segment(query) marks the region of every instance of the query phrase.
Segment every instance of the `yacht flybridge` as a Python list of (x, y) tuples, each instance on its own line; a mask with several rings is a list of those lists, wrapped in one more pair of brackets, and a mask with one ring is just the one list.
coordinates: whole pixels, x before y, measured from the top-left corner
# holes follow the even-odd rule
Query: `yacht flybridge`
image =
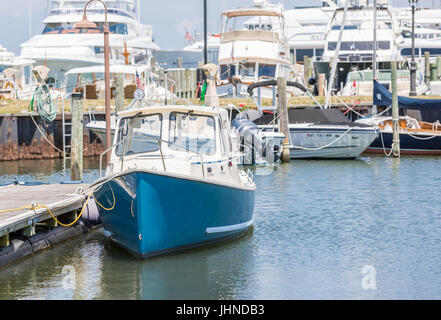
[[(289, 46), (286, 40), (283, 27), (278, 31), (273, 30), (274, 19), (280, 25), (284, 26), (283, 6), (269, 4), (261, 0), (255, 0), (255, 6), (222, 12), (223, 23), (222, 32), (220, 36), (219, 62), (220, 66), (219, 78), (222, 85), (219, 91), (221, 95), (247, 95), (247, 89), (248, 85), (267, 79), (272, 79), (282, 76), (289, 78), (292, 73), (289, 55)], [(272, 97), (272, 90), (262, 92), (264, 96)], [(249, 22), (252, 17), (255, 23)]]
[[(358, 6), (349, 8), (344, 22), (344, 9), (340, 8), (336, 9), (332, 18), (328, 25), (325, 38), (326, 43), (322, 61), (315, 63), (319, 73), (328, 73), (330, 63), (335, 57), (341, 26), (344, 25), (344, 31), (342, 35), (341, 45), (338, 57), (338, 72), (336, 84), (345, 83), (348, 72), (354, 70), (364, 70), (372, 67), (374, 46), (374, 38), (373, 6), (362, 7)], [(399, 48), (399, 44), (404, 42), (400, 28), (391, 9), (387, 7), (378, 7), (377, 12), (377, 60), (380, 69), (388, 69), (390, 61), (400, 60)]]
[[(97, 29), (80, 30), (73, 28), (74, 24), (82, 20), (86, 0), (50, 0), (48, 16), (43, 22), (44, 28), (42, 33), (21, 44), (21, 56), (35, 60), (39, 64), (44, 64), (51, 69), (50, 76), (57, 81), (63, 82), (65, 72), (73, 68), (104, 63), (104, 54), (103, 29), (105, 18), (105, 10), (101, 3), (95, 1), (89, 5), (87, 11), (88, 19), (96, 23), (98, 27)], [(130, 0), (105, 0), (108, 8), (108, 19), (110, 30), (111, 64), (125, 64), (127, 55), (131, 63), (140, 63), (145, 62), (150, 58), (152, 50), (158, 48), (153, 41), (152, 26), (141, 24), (139, 18), (139, 7), (140, 1)]]

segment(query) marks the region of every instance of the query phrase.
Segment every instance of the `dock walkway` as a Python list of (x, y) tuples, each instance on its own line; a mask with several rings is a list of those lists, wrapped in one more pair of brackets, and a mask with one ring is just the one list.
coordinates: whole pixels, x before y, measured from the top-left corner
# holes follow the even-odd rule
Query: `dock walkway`
[[(83, 192), (77, 193), (79, 187), (83, 190), (87, 190), (89, 186), (85, 184), (52, 184), (48, 185), (29, 186), (13, 185), (0, 187), (0, 211), (4, 211), (11, 210), (31, 205), (43, 205), (49, 208), (52, 214), (61, 222), (66, 224), (75, 221), (84, 205), (88, 197)], [(13, 212), (0, 212), (0, 266), (14, 262), (17, 258), (17, 254), (10, 254), (16, 249), (13, 242), (18, 239), (22, 239), (28, 239), (32, 248), (31, 253), (35, 252), (32, 239), (36, 237), (42, 239), (42, 234), (46, 234), (51, 237), (50, 232), (56, 230), (57, 234), (66, 233), (61, 238), (60, 242), (66, 240), (66, 237), (71, 237), (84, 231), (84, 228), (72, 227), (76, 232), (68, 231), (69, 228), (59, 227), (46, 208), (41, 208), (37, 209), (24, 209)], [(89, 214), (89, 207), (84, 214)], [(9, 259), (4, 257), (10, 255)]]

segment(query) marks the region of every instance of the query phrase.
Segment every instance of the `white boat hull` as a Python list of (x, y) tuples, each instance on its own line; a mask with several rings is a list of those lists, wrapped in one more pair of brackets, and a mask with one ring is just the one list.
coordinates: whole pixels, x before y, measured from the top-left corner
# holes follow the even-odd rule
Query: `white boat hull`
[(340, 159), (351, 159), (356, 158), (367, 149), (378, 136), (379, 134), (378, 130), (374, 128), (369, 128), (340, 126), (336, 127), (315, 125), (305, 126), (299, 126), (290, 126), (290, 132), (291, 144), (290, 153), (291, 159), (306, 159), (317, 158)]

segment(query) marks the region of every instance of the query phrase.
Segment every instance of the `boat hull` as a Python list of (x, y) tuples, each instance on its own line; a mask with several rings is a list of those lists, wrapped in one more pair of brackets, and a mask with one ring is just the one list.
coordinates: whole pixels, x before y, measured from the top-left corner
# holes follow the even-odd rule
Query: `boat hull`
[(112, 208), (114, 194), (116, 199), (114, 208), (108, 212), (99, 206), (100, 215), (104, 228), (112, 234), (111, 239), (134, 255), (139, 258), (145, 258), (203, 245), (239, 236), (252, 226), (254, 219), (254, 209), (255, 189), (243, 189), (181, 177), (171, 174), (159, 173), (144, 171), (136, 171), (117, 176), (104, 185), (95, 194), (97, 201), (108, 209)]
[[(433, 134), (422, 134), (412, 133), (413, 137), (406, 133), (400, 133), (400, 153), (403, 155), (441, 155), (441, 136), (433, 136)], [(384, 143), (384, 149), (383, 147), (383, 143), (381, 139), (381, 136), (374, 141), (365, 152), (369, 154), (384, 154), (385, 152), (389, 153), (391, 149), (393, 138), (393, 132), (382, 132), (382, 136)], [(428, 138), (433, 137), (432, 140)]]
[[(293, 146), (290, 150), (290, 159), (352, 159), (356, 158), (362, 154), (378, 136), (378, 130), (374, 129), (359, 129), (355, 128), (348, 132), (348, 128), (313, 128), (312, 126), (308, 128), (290, 128), (291, 142)], [(332, 142), (340, 137), (342, 138), (334, 143)]]

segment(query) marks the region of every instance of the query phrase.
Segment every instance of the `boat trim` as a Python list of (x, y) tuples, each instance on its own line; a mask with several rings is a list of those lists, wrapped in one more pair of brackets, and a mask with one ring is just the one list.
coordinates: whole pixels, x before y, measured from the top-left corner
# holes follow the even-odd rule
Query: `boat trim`
[(253, 219), (247, 222), (239, 224), (227, 226), (217, 227), (206, 228), (206, 233), (209, 234), (223, 233), (241, 230), (241, 229), (245, 229), (249, 227), (254, 224), (254, 217)]
[(92, 189), (97, 186), (113, 180), (119, 177), (135, 173), (143, 173), (164, 176), (183, 180), (187, 180), (192, 181), (229, 188), (252, 192), (256, 190), (256, 186), (255, 183), (251, 184), (245, 184), (239, 185), (217, 180), (200, 178), (191, 176), (168, 172), (136, 168), (134, 169), (130, 169), (119, 172), (110, 176), (104, 177), (98, 180), (92, 185), (89, 187)]

